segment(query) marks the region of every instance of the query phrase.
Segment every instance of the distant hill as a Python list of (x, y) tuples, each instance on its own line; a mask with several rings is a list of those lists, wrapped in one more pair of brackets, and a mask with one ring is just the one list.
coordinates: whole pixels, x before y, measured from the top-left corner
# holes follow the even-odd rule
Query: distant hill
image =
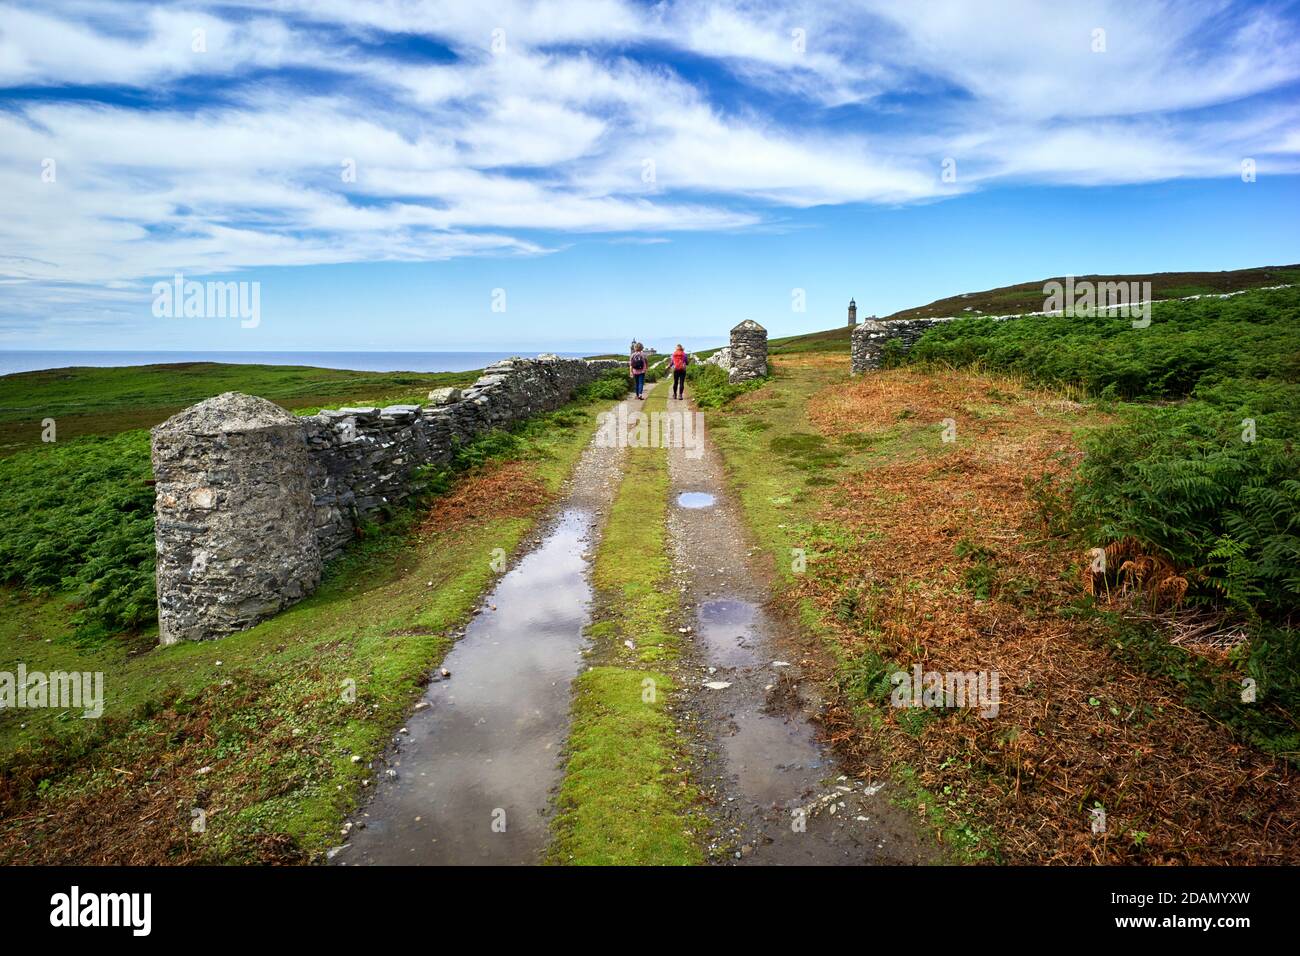
[(42, 443), (43, 420), (56, 419), (58, 441), (91, 435), (110, 436), (131, 429), (152, 427), (185, 407), (225, 391), (236, 390), (264, 397), (291, 410), (325, 406), (342, 402), (384, 404), (421, 399), (431, 387), (467, 385), (479, 375), (478, 371), (429, 373), (354, 371), (301, 366), (188, 362), (119, 367), (69, 367), (0, 375), (0, 457)]
[[(1147, 274), (1105, 275), (1093, 274), (1075, 277), (1075, 282), (1151, 282), (1153, 299), (1165, 299), (1239, 291), (1264, 286), (1300, 283), (1300, 264), (1217, 272), (1172, 272)], [(1065, 282), (1064, 275), (977, 292), (971, 292), (936, 300), (928, 304), (899, 311), (881, 318), (887, 320), (955, 316), (1004, 315), (1043, 310), (1044, 304), (1043, 286), (1052, 280)], [(770, 347), (772, 353), (834, 350), (848, 347), (850, 328), (846, 325), (828, 330), (771, 340)]]

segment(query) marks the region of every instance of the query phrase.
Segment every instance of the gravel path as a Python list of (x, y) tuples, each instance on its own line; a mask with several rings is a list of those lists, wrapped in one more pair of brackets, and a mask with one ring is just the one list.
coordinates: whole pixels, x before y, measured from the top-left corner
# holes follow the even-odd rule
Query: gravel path
[[(805, 681), (789, 626), (770, 611), (768, 587), (752, 566), (755, 553), (738, 507), (729, 496), (721, 459), (707, 439), (707, 416), (702, 456), (680, 447), (669, 450), (672, 497), (668, 520), (676, 579), (691, 632), (681, 669), (689, 724), (696, 729), (701, 785), (712, 801), (715, 827), (709, 850), (714, 861), (732, 863), (839, 865), (924, 863), (936, 860), (936, 851), (920, 835), (909, 816), (889, 802), (891, 784), (844, 777), (818, 735), (819, 702), (816, 685)], [(668, 409), (694, 415), (694, 405), (673, 400)]]

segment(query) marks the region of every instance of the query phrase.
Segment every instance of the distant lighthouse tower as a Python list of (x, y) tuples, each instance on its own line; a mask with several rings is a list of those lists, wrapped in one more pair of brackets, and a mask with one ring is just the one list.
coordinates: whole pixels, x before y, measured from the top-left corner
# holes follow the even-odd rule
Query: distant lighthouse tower
[(856, 326), (857, 322), (857, 312), (855, 300), (851, 298), (848, 308), (848, 312), (847, 325), (850, 327)]

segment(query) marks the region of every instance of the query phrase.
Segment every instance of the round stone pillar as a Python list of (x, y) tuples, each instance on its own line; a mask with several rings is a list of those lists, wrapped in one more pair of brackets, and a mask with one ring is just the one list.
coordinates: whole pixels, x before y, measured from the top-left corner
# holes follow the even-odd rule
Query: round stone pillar
[(745, 320), (731, 330), (729, 356), (730, 360), (729, 381), (734, 383), (756, 378), (764, 377), (768, 374), (767, 355), (767, 334), (764, 328), (752, 320)]
[(855, 327), (851, 335), (851, 374), (855, 375), (882, 368), (885, 343), (890, 336), (889, 328), (883, 323), (868, 318), (861, 324)]
[(184, 410), (152, 430), (152, 458), (156, 496), (157, 589), (161, 643), (213, 639), (249, 627), (309, 594), (320, 581), (321, 559), (315, 531), (304, 430), (298, 418), (267, 400), (229, 391)]

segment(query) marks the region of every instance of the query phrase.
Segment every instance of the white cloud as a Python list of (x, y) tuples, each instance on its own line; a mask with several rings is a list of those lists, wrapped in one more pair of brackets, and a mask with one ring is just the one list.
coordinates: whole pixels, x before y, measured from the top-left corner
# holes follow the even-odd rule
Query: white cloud
[[(1057, 117), (1110, 116), (1192, 108), (1237, 99), (1300, 79), (1300, 36), (1294, 23), (1285, 22), (1265, 7), (1231, 5), (1220, 0), (1098, 0), (1066, 4), (1019, 0), (976, 5), (958, 0), (861, 0), (861, 9), (886, 21), (894, 38), (871, 49), (885, 62), (920, 73), (943, 77), (972, 94), (996, 118), (1047, 119)], [(1104, 51), (1096, 52), (1094, 31), (1103, 31)]]
[[(112, 106), (57, 97), (12, 102), (0, 116), (0, 276), (7, 298), (39, 288), (63, 305), (86, 283), (134, 282), (158, 274), (372, 260), (546, 254), (572, 233), (638, 233), (636, 241), (660, 240), (673, 231), (742, 229), (778, 217), (780, 208), (841, 203), (908, 203), (1013, 182), (1104, 184), (1234, 174), (1244, 156), (1264, 156), (1271, 171), (1294, 171), (1300, 158), (1295, 111), (1266, 97), (1300, 80), (1296, 24), (1269, 10), (1207, 1), (1046, 5), (1025, 0), (996, 4), (862, 0), (852, 4), (662, 2), (653, 6), (618, 0), (359, 3), (343, 0), (176, 7), (110, 2), (0, 7), (0, 86), (134, 88), (138, 95)], [(446, 62), (420, 63), (383, 48), (408, 34), (436, 40), (454, 51)], [(333, 70), (338, 82), (295, 86), (294, 72), (278, 83), (242, 84), (253, 70)], [(939, 178), (945, 156), (958, 161), (957, 183)], [(207, 78), (227, 84), (220, 98), (201, 95)], [(44, 158), (57, 161), (57, 182), (41, 181)], [(1105, 53), (1092, 52), (1094, 29), (1105, 29)], [(207, 53), (192, 50), (195, 29), (205, 30)], [(344, 161), (355, 162), (356, 182), (341, 177)], [(184, 98), (168, 95), (183, 80)]]
[[(227, 75), (252, 67), (272, 67), (308, 63), (325, 55), (305, 34), (292, 30), (275, 18), (255, 17), (243, 23), (232, 23), (200, 10), (186, 11), (157, 6), (142, 9), (139, 5), (109, 3), (95, 6), (72, 5), (69, 16), (58, 16), (9, 4), (0, 5), (4, 23), (0, 35), (0, 83), (7, 85), (48, 82), (63, 84), (149, 84), (163, 79), (195, 74)], [(86, 20), (113, 27), (113, 32), (90, 25)]]

